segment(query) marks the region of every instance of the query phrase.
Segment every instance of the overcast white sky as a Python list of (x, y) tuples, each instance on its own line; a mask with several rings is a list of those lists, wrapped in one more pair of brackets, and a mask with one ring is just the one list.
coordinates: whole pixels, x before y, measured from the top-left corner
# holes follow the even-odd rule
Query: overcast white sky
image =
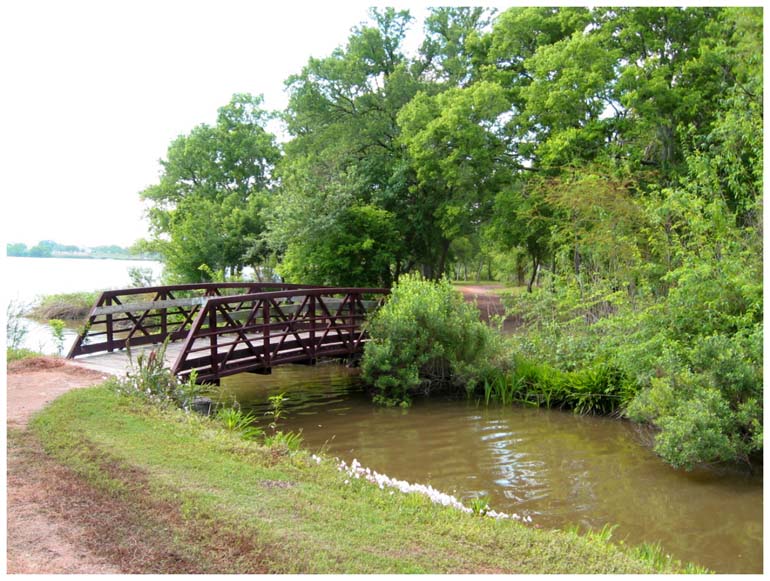
[[(214, 123), (217, 108), (227, 103), (234, 92), (264, 93), (266, 109), (284, 108), (283, 80), (300, 70), (310, 56), (324, 57), (346, 41), (351, 28), (367, 19), (367, 3), (306, 2), (133, 0), (65, 1), (8, 0), (0, 8), (0, 51), (2, 63), (0, 106), (2, 113), (2, 242), (23, 242), (31, 246), (42, 239), (87, 246), (106, 244), (128, 245), (147, 234), (138, 193), (158, 179), (159, 164), (171, 140), (200, 123)], [(424, 14), (417, 3), (409, 3), (414, 15)], [(422, 23), (414, 23), (417, 34)]]

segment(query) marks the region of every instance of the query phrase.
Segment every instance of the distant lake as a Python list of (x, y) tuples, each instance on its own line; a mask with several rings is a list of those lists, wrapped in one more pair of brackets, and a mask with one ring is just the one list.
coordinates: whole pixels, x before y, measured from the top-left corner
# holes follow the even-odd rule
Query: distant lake
[[(27, 305), (35, 303), (41, 296), (53, 294), (126, 288), (132, 285), (128, 269), (135, 267), (152, 270), (154, 280), (158, 281), (162, 272), (162, 263), (155, 261), (129, 260), (7, 257), (2, 267), (6, 299)], [(55, 353), (55, 347), (49, 327), (25, 318), (28, 333), (22, 346), (47, 353)], [(75, 330), (68, 330), (66, 334), (65, 352), (75, 337)]]

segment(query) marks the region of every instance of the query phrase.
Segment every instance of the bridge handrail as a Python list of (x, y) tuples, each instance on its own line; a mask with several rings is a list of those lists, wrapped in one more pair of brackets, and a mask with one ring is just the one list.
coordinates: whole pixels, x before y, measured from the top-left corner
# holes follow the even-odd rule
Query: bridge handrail
[(102, 292), (102, 296), (107, 297), (164, 292), (182, 292), (200, 290), (206, 291), (211, 290), (241, 288), (254, 288), (259, 287), (281, 289), (308, 288), (314, 288), (314, 285), (305, 285), (290, 283), (278, 283), (268, 282), (251, 281), (247, 282), (200, 283), (185, 283), (170, 285), (159, 285), (148, 287), (134, 287), (123, 289), (110, 289)]
[(306, 286), (302, 287), (297, 287), (293, 290), (271, 291), (234, 295), (230, 295), (215, 297), (210, 297), (207, 302), (213, 305), (230, 303), (231, 302), (246, 302), (258, 298), (272, 299), (287, 298), (292, 298), (298, 296), (321, 296), (325, 295), (354, 294), (362, 295), (369, 294), (389, 294), (390, 290), (386, 288), (333, 287), (315, 287)]
[[(202, 302), (193, 299), (221, 296), (222, 292), (242, 289), (248, 292), (276, 291), (316, 287), (312, 285), (250, 281), (251, 282), (191, 283), (105, 290), (101, 293), (89, 313), (85, 327), (77, 336), (67, 356), (73, 358), (80, 355), (125, 348), (127, 339), (130, 346), (152, 343), (161, 343), (168, 335), (177, 340), (185, 335), (196, 311)], [(129, 303), (124, 301), (130, 296), (154, 294), (153, 300)], [(178, 315), (184, 319), (183, 324), (172, 333), (167, 329), (174, 324), (169, 315)], [(201, 293), (198, 297), (176, 298), (174, 293)], [(126, 337), (116, 337), (125, 331)], [(163, 303), (168, 300), (178, 301), (174, 303)], [(172, 313), (171, 308), (177, 309)]]
[[(68, 358), (91, 353), (119, 350), (126, 347), (161, 343), (168, 338), (175, 340), (185, 339), (183, 354), (189, 353), (196, 339), (204, 337), (220, 345), (220, 335), (233, 334), (239, 316), (243, 316), (245, 305), (252, 305), (261, 300), (263, 319), (257, 327), (253, 324), (247, 327), (249, 332), (272, 333), (274, 338), (281, 324), (270, 322), (271, 318), (296, 319), (301, 315), (302, 307), (279, 304), (282, 299), (296, 298), (306, 303), (312, 298), (313, 309), (318, 301), (328, 312), (303, 315), (304, 323), (313, 326), (335, 319), (327, 309), (337, 306), (332, 297), (342, 295), (341, 305), (348, 301), (356, 300), (362, 315), (367, 309), (369, 301), (363, 301), (363, 295), (382, 295), (390, 293), (388, 288), (329, 287), (294, 284), (249, 282), (244, 283), (200, 283), (133, 288), (103, 291), (91, 310), (85, 328), (78, 336), (69, 353)], [(351, 332), (351, 337), (357, 326), (354, 304), (352, 313), (347, 314), (349, 324), (334, 323), (336, 332)], [(219, 328), (216, 318), (210, 314), (218, 312), (229, 320), (227, 328)], [(138, 295), (154, 295), (152, 300), (125, 302), (129, 298)], [(175, 298), (175, 292), (203, 292), (200, 296)], [(204, 328), (204, 322), (213, 326), (215, 338), (211, 340), (212, 333)], [(219, 293), (242, 289), (247, 293), (227, 294)], [(281, 343), (291, 333), (283, 332)], [(264, 305), (270, 305), (265, 312)]]
[[(364, 295), (388, 295), (390, 290), (383, 288), (333, 287), (317, 287), (211, 298), (200, 308), (171, 371), (177, 375), (186, 375), (194, 369), (199, 372), (199, 381), (217, 380), (222, 376), (245, 371), (268, 371), (275, 364), (294, 361), (314, 361), (320, 356), (350, 356), (359, 350), (365, 340), (362, 323), (368, 310)], [(247, 311), (246, 321), (238, 319), (234, 313)], [(279, 300), (287, 298), (298, 299), (292, 306)]]

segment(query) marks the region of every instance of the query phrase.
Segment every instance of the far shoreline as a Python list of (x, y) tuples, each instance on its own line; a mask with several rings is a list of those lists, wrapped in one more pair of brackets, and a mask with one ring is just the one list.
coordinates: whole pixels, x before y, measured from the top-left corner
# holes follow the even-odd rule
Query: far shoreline
[(71, 255), (43, 256), (26, 256), (6, 255), (6, 258), (54, 259), (68, 259), (91, 260), (116, 260), (158, 262), (158, 258), (142, 256), (120, 255), (87, 255), (89, 256)]

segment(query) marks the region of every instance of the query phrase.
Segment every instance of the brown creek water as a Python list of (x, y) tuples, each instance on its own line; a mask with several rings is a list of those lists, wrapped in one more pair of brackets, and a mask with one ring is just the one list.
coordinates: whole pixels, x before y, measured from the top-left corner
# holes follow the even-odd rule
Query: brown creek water
[(671, 469), (652, 453), (649, 433), (631, 422), (575, 415), (560, 411), (490, 405), (473, 401), (436, 398), (417, 400), (410, 409), (376, 407), (362, 389), (355, 370), (336, 365), (321, 365), (314, 367), (290, 366), (274, 368), (272, 376), (240, 375), (223, 380), (222, 392), (263, 417), (269, 408), (266, 397), (283, 392), (286, 399), (282, 430), (302, 431), (305, 448), (350, 462), (356, 457), (362, 465), (394, 478), (427, 484), (465, 501), (484, 495), (494, 510), (531, 516), (534, 526), (562, 529), (574, 524), (599, 530), (606, 524), (616, 525), (612, 539), (633, 545), (660, 542), (665, 552), (682, 561), (690, 561), (723, 573), (762, 573), (762, 477), (737, 470), (700, 469), (689, 472)]

